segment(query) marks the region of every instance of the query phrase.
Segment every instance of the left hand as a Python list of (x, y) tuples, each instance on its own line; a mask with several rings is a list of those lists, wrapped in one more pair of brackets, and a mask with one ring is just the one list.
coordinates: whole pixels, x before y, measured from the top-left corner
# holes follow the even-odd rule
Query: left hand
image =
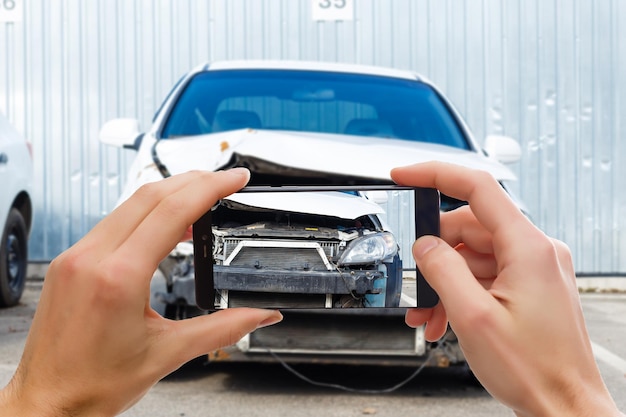
[(240, 189), (249, 180), (249, 172), (243, 168), (220, 172), (191, 172), (146, 185), (97, 225), (86, 236), (51, 263), (18, 370), (9, 385), (0, 392), (0, 416), (36, 415), (41, 416), (112, 416), (120, 413), (138, 401), (154, 384), (189, 360), (221, 347), (232, 344), (257, 328), (279, 322), (283, 316), (277, 311), (250, 309), (231, 309), (182, 321), (169, 321), (150, 308), (149, 289), (151, 278), (159, 263), (174, 247), (191, 224), (214, 205), (216, 201)]
[(392, 178), (400, 184), (436, 188), (443, 194), (467, 202), (469, 205), (441, 215), (441, 237), (421, 236), (414, 245), (413, 253), (418, 267), (440, 298), (440, 302), (434, 309), (409, 309), (406, 316), (407, 325), (418, 326), (427, 323), (426, 340), (438, 340), (447, 330), (448, 319), (469, 366), (485, 388), (498, 400), (512, 409), (519, 416), (622, 416), (606, 388), (594, 358), (581, 307), (571, 255), (565, 244), (547, 236), (523, 214), (496, 180), (488, 173), (439, 162), (430, 162), (392, 170)]

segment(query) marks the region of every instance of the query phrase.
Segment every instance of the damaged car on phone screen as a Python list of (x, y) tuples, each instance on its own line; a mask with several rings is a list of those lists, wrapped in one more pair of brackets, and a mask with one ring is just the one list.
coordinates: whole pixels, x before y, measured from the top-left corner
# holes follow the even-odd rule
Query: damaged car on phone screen
[[(137, 120), (131, 118), (115, 119), (105, 124), (100, 131), (101, 142), (137, 151), (119, 202), (126, 200), (140, 185), (194, 169), (219, 170), (242, 165), (250, 170), (252, 184), (331, 184), (344, 181), (391, 184), (390, 169), (433, 159), (489, 171), (504, 187), (516, 177), (504, 164), (518, 161), (521, 151), (515, 139), (488, 136), (482, 149), (457, 111), (434, 85), (414, 72), (357, 65), (291, 61), (226, 61), (205, 64), (187, 73), (170, 91), (147, 130), (142, 131)], [(410, 251), (411, 240), (403, 232), (411, 227), (400, 218), (409, 206), (393, 191), (349, 192), (333, 191), (325, 193), (237, 193), (222, 200), (213, 210), (213, 257), (218, 267), (230, 267), (241, 277), (261, 276), (270, 269), (292, 301), (310, 309), (285, 311), (283, 323), (254, 331), (233, 347), (209, 355), (211, 360), (274, 360), (268, 352), (279, 353), (283, 361), (303, 361), (395, 363), (423, 363), (431, 349), (439, 349), (437, 365), (465, 362), (452, 334), (444, 348), (426, 343), (422, 328), (410, 329), (404, 323), (404, 309), (411, 305), (402, 278), (415, 270)], [(193, 244), (183, 240), (154, 273), (151, 305), (164, 316), (178, 320), (204, 313), (195, 303)], [(281, 291), (264, 292), (260, 285), (251, 290), (236, 287), (238, 279), (216, 283), (218, 308), (271, 304)], [(294, 285), (295, 277), (307, 276), (335, 284), (320, 291), (315, 285)], [(441, 195), (441, 210), (449, 210), (465, 203)]]

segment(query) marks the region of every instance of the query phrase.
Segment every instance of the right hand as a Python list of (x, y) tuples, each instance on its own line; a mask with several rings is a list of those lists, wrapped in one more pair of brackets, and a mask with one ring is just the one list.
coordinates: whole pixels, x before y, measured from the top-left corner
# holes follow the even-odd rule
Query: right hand
[(566, 245), (545, 235), (522, 213), (492, 176), (486, 173), (443, 163), (431, 162), (392, 170), (392, 177), (398, 184), (436, 188), (446, 195), (468, 202), (470, 205), (441, 215), (441, 239), (426, 235), (415, 242), (413, 252), (417, 265), (428, 282), (440, 296), (440, 304), (433, 309), (410, 309), (406, 317), (407, 325), (417, 326), (427, 323), (426, 338), (431, 341), (439, 339), (447, 329), (448, 321), (473, 372), (486, 389), (497, 399), (514, 410), (520, 416), (617, 416), (621, 415), (606, 389), (593, 355), (581, 308), (571, 256)]

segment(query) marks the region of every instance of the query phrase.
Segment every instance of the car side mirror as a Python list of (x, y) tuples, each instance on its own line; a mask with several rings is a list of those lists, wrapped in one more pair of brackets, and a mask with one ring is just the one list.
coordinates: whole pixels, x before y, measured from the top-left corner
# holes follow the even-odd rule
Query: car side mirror
[(499, 135), (490, 135), (486, 137), (484, 146), (485, 150), (489, 156), (504, 164), (511, 164), (517, 162), (521, 159), (521, 148), (518, 142), (511, 137)]
[(138, 120), (129, 118), (117, 118), (109, 121), (102, 126), (99, 133), (99, 139), (102, 143), (126, 149), (138, 150), (143, 136), (141, 133)]

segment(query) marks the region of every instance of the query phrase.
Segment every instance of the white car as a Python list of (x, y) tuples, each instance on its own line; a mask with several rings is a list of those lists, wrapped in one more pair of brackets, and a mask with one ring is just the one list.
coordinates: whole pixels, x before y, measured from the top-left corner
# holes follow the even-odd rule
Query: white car
[[(138, 151), (120, 200), (125, 201), (140, 185), (192, 169), (216, 170), (245, 165), (252, 171), (252, 183), (270, 185), (278, 183), (302, 184), (365, 179), (369, 182), (390, 183), (389, 171), (394, 167), (437, 159), (488, 171), (504, 185), (516, 176), (501, 162), (514, 162), (521, 156), (518, 143), (507, 137), (487, 137), (486, 151), (481, 148), (449, 101), (429, 81), (410, 71), (342, 64), (280, 61), (231, 61), (206, 64), (191, 71), (175, 85), (154, 117), (152, 126), (143, 134), (136, 119), (114, 119), (103, 126), (100, 133), (101, 142)], [(397, 251), (397, 243), (380, 217), (382, 210), (376, 202), (361, 196), (335, 196), (295, 199), (293, 195), (236, 194), (225, 200), (214, 212), (215, 259), (218, 266), (237, 266), (238, 277), (224, 282), (215, 305), (225, 309), (243, 303), (264, 306), (270, 296), (262, 293), (261, 285), (249, 291), (236, 286), (244, 281), (269, 280), (284, 290), (300, 294), (306, 305), (333, 310), (344, 306), (398, 307), (401, 298), (402, 262)], [(189, 243), (181, 243), (155, 274), (154, 307), (167, 317), (182, 318), (196, 314), (193, 275), (192, 249)], [(316, 320), (286, 318), (284, 323), (271, 330), (262, 329), (240, 345), (240, 350), (251, 352), (256, 348), (319, 353), (311, 338), (293, 336), (299, 332), (280, 329), (315, 326)], [(318, 294), (303, 283), (287, 290), (295, 281), (304, 282), (313, 275), (326, 283), (349, 275), (356, 277), (347, 290), (335, 289), (329, 294)], [(354, 339), (365, 340), (365, 335), (343, 331), (343, 336), (323, 343), (325, 353), (354, 352)], [(426, 350), (425, 341), (411, 333), (411, 348), (395, 349), (403, 355), (421, 356)], [(351, 251), (362, 253), (359, 262), (346, 263), (344, 253)], [(464, 203), (441, 196), (444, 211)], [(370, 355), (376, 348), (360, 343), (359, 352)], [(358, 287), (373, 275), (379, 283)], [(394, 351), (393, 342), (378, 347), (387, 352)], [(355, 330), (366, 321), (343, 325)], [(369, 248), (386, 246), (387, 250), (368, 252)], [(290, 284), (276, 284), (280, 279)], [(370, 329), (386, 327), (380, 324)]]
[(0, 182), (2, 186), (0, 197), (0, 228), (2, 232), (0, 244), (0, 307), (7, 307), (15, 305), (19, 302), (25, 286), (28, 256), (28, 239), (32, 223), (32, 197), (33, 177), (32, 150), (31, 146), (10, 124), (4, 116), (0, 113)]

